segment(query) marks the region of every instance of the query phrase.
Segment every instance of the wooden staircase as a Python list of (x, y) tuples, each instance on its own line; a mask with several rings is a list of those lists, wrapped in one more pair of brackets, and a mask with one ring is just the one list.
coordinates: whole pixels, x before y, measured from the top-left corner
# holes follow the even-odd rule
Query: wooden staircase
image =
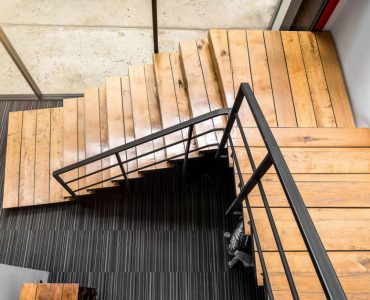
[[(106, 78), (106, 86), (86, 88), (83, 98), (64, 100), (63, 107), (9, 113), (6, 166), (2, 208), (9, 208), (74, 201), (51, 175), (53, 171), (211, 111), (233, 105), (240, 83), (249, 83), (281, 149), (346, 294), (349, 299), (370, 299), (370, 129), (356, 128), (331, 33), (289, 32), (230, 30), (210, 30), (208, 39), (179, 42), (179, 52), (153, 54), (153, 65), (131, 66), (127, 76)], [(325, 297), (307, 250), (275, 173), (270, 172), (264, 176), (263, 182), (300, 297), (304, 299), (320, 299)], [(259, 192), (255, 188), (249, 197), (275, 299), (291, 299), (288, 284)], [(131, 161), (125, 165), (126, 170), (144, 169), (129, 175), (129, 181), (145, 176), (145, 172), (153, 172), (173, 167), (166, 159), (184, 153), (186, 145), (182, 143)], [(84, 178), (72, 184), (74, 189), (82, 188), (77, 195), (86, 197), (97, 190), (115, 187), (123, 177), (113, 181), (107, 179), (121, 174), (118, 166)], [(250, 110), (245, 101), (240, 110), (241, 121), (255, 160), (258, 164), (267, 153)], [(182, 130), (120, 153), (122, 160), (135, 158), (139, 155), (187, 137), (187, 130)], [(64, 181), (96, 171), (116, 163), (115, 157), (108, 157), (82, 167), (63, 176)], [(235, 130), (233, 137), (245, 182), (251, 176), (251, 168), (239, 134)], [(220, 142), (222, 132), (212, 132), (194, 140), (190, 148), (203, 147), (208, 151), (216, 150), (214, 145)], [(195, 135), (213, 128), (225, 128), (227, 119), (220, 116), (195, 126)], [(255, 253), (257, 279), (260, 286), (264, 284), (258, 253)], [(248, 213), (244, 208), (245, 232), (251, 234)], [(194, 151), (189, 158), (202, 157), (202, 151)], [(235, 174), (235, 184), (238, 191), (239, 178)]]

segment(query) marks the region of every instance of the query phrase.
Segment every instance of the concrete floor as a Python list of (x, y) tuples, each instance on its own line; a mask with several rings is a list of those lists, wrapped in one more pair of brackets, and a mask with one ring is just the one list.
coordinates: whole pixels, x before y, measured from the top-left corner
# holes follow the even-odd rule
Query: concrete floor
[[(106, 76), (127, 75), (127, 67), (131, 64), (151, 63), (151, 57), (153, 49), (151, 22), (151, 0), (63, 0), (38, 0), (28, 1), (16, 0), (10, 1), (0, 0), (0, 23), (36, 81), (44, 93), (66, 93), (83, 92), (84, 87), (102, 85)], [(247, 0), (217, 1), (205, 0), (159, 0), (158, 5), (159, 39), (160, 51), (177, 50), (179, 40), (205, 38), (208, 28), (266, 28), (273, 13), (277, 0)], [(21, 93), (31, 93), (29, 88), (2, 47), (0, 47), (0, 94)]]

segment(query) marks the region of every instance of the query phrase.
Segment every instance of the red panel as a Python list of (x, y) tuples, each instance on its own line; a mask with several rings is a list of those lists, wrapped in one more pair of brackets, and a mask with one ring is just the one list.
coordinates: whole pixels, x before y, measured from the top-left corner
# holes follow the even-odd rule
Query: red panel
[(315, 26), (315, 30), (318, 31), (322, 31), (336, 7), (340, 0), (329, 0), (329, 1), (319, 19)]

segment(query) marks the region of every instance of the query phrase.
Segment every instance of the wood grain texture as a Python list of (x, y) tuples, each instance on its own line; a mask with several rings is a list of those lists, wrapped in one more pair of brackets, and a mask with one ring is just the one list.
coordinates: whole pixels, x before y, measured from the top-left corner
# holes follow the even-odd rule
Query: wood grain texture
[[(63, 149), (63, 165), (65, 166), (69, 165), (78, 161), (78, 151), (79, 147), (78, 142), (78, 98), (72, 98), (63, 100), (63, 118), (64, 138)], [(77, 178), (79, 174), (79, 170), (76, 169), (66, 173), (63, 176), (64, 181), (68, 181)], [(78, 189), (78, 181), (74, 181), (69, 185), (72, 190)], [(65, 190), (63, 190), (63, 197), (67, 197), (71, 195)]]
[[(230, 57), (232, 69), (232, 76), (234, 83), (234, 95), (233, 104), (241, 83), (248, 83), (253, 91), (253, 85), (250, 66), (249, 52), (246, 34), (246, 30), (228, 30), (228, 40), (230, 52)], [(243, 126), (250, 127), (256, 127), (256, 122), (255, 124), (254, 118), (246, 101), (243, 101), (239, 112)]]
[[(125, 143), (125, 138), (124, 123), (122, 99), (121, 90), (121, 81), (120, 77), (111, 77), (106, 79), (107, 108), (108, 131), (109, 133), (109, 145), (110, 149), (117, 147)], [(122, 179), (121, 174), (120, 168), (118, 166), (111, 169), (111, 176), (117, 179)], [(111, 165), (117, 164), (117, 160), (115, 156), (110, 156)], [(120, 153), (121, 159), (126, 161), (126, 153)]]
[(35, 171), (35, 150), (36, 134), (37, 114), (36, 110), (24, 111), (23, 114), (22, 135), (21, 156), (20, 171), (19, 194), (19, 206), (24, 206), (33, 205), (34, 201), (34, 193)]
[[(327, 251), (355, 251), (370, 250), (370, 240), (369, 229), (370, 227), (369, 208), (355, 209), (357, 208), (307, 208), (318, 233)], [(290, 208), (272, 208), (272, 213), (283, 245), (284, 251), (306, 251), (306, 247), (303, 241), (302, 237)], [(258, 232), (264, 232), (259, 235), (261, 246), (264, 251), (277, 251), (277, 249), (265, 209), (266, 208), (252, 208), (254, 218)]]
[[(167, 128), (176, 125), (180, 123), (180, 119), (175, 87), (176, 84), (173, 77), (171, 65), (170, 55), (167, 51), (162, 53), (154, 54), (153, 58), (154, 62), (155, 75), (158, 92), (159, 103), (162, 122), (163, 124), (163, 128)], [(184, 152), (184, 144), (182, 143), (166, 149), (167, 158)], [(184, 138), (181, 131), (178, 131), (164, 137), (166, 145), (168, 145)]]
[(51, 120), (50, 109), (45, 109), (37, 110), (37, 127), (36, 132), (35, 159), (35, 163), (34, 202), (35, 205), (49, 203), (50, 201), (50, 144)]
[(58, 300), (62, 299), (63, 289), (63, 284), (38, 284), (37, 287), (37, 293), (35, 299), (36, 300), (42, 300), (46, 299), (51, 300)]
[[(338, 276), (340, 282), (349, 300), (350, 299), (367, 299), (370, 294), (369, 286), (370, 280), (370, 269), (369, 262), (370, 253), (361, 251), (359, 252), (328, 252), (329, 257)], [(316, 275), (310, 258), (307, 252), (287, 252), (287, 257), (289, 265), (293, 273), (293, 277), (297, 286), (300, 295), (302, 299), (326, 299), (322, 293), (322, 289)], [(269, 270), (269, 275), (272, 283), (273, 289), (277, 299), (290, 299), (288, 283), (282, 271), (282, 266), (278, 252), (264, 252), (264, 258)], [(256, 257), (257, 274), (261, 274), (262, 271), (260, 265), (259, 256)]]
[[(179, 112), (180, 122), (188, 121), (192, 117), (190, 107), (190, 102), (188, 94), (186, 87), (186, 81), (184, 77), (183, 70), (181, 63), (180, 56), (179, 52), (170, 52), (170, 58), (173, 78), (177, 100), (177, 103)], [(191, 150), (197, 148), (196, 139), (193, 139), (190, 148)], [(187, 130), (183, 130), (182, 133), (183, 137), (186, 138), (188, 133)], [(189, 157), (194, 157), (198, 156), (198, 152), (192, 152)]]
[[(99, 110), (100, 128), (101, 150), (103, 152), (109, 150), (109, 134), (108, 129), (107, 108), (107, 104), (106, 87), (99, 87)], [(102, 179), (105, 180), (111, 178), (111, 174), (110, 169), (106, 169), (108, 170), (102, 171)], [(110, 157), (105, 157), (107, 158), (103, 158), (101, 163), (103, 168), (110, 166)], [(102, 183), (102, 187), (107, 188), (113, 186), (113, 183), (110, 181), (106, 181)]]
[(352, 111), (343, 76), (337, 54), (334, 42), (330, 32), (317, 32), (315, 34), (325, 75), (327, 86), (329, 92), (336, 121), (337, 127), (355, 127), (355, 124)]
[(63, 108), (52, 108), (50, 113), (51, 113), (50, 146), (50, 202), (52, 203), (59, 202), (63, 200), (63, 187), (56, 181), (52, 175), (52, 172), (63, 167)]
[[(99, 88), (87, 88), (84, 93), (85, 99), (85, 105), (84, 107), (85, 111), (84, 115), (85, 127), (85, 140), (86, 158), (96, 155), (101, 153), (101, 144), (100, 121), (100, 116), (99, 109), (100, 111), (99, 96)], [(102, 173), (100, 172), (93, 175), (86, 177), (86, 186), (94, 185), (88, 189), (100, 188), (104, 185), (100, 184), (92, 185), (95, 183), (103, 180)], [(102, 164), (101, 159), (92, 163), (86, 165), (86, 174), (100, 170), (102, 168)]]
[(225, 107), (232, 107), (235, 99), (235, 93), (233, 79), (233, 71), (231, 67), (229, 48), (228, 41), (228, 31), (221, 29), (212, 29), (209, 32), (208, 40), (209, 39), (211, 53), (213, 60), (217, 62), (215, 65), (215, 69), (222, 94), (223, 103)]
[(310, 90), (314, 109), (318, 127), (336, 127), (336, 122), (330, 98), (322, 65), (320, 55), (316, 41), (315, 34), (310, 32), (298, 32), (299, 39), (302, 51), (303, 58)]
[[(198, 50), (200, 62), (201, 62), (203, 76), (204, 78), (210, 110), (213, 111), (224, 107), (221, 94), (219, 87), (215, 70), (213, 64), (208, 41), (203, 39), (196, 42)], [(215, 128), (222, 128), (226, 127), (226, 119), (223, 115), (212, 119)], [(217, 141), (220, 141), (222, 137), (222, 131), (216, 132)]]
[[(370, 148), (281, 148), (282, 152), (291, 173), (311, 174), (324, 173), (334, 174), (337, 173), (345, 174), (370, 173)], [(243, 173), (250, 173), (251, 169), (250, 170), (249, 162), (246, 156), (244, 147), (236, 147), (237, 156)], [(252, 148), (252, 152), (256, 165), (260, 163), (266, 154), (266, 150), (261, 148)], [(276, 172), (272, 168), (269, 173)]]
[(280, 32), (278, 31), (263, 31), (270, 74), (276, 113), (278, 127), (296, 127), (297, 125), (293, 100), (292, 98), (289, 80)]
[(253, 85), (254, 94), (268, 123), (272, 127), (277, 127), (277, 122), (274, 101), (273, 97), (268, 64), (264, 38), (262, 31), (251, 31), (247, 30), (247, 38), (249, 50), (250, 61)]
[(34, 300), (36, 296), (37, 290), (37, 284), (31, 283), (23, 283), (21, 288), (19, 300)]
[[(158, 97), (157, 89), (155, 80), (154, 67), (153, 65), (145, 65), (144, 69), (145, 73), (146, 89), (147, 89), (148, 103), (150, 119), (151, 129), (151, 134), (162, 130), (163, 129)], [(154, 153), (155, 160), (157, 163), (165, 159), (166, 159), (166, 153), (163, 149)], [(153, 140), (153, 145), (155, 150), (161, 148), (165, 145), (163, 137)], [(155, 165), (156, 169), (166, 168), (170, 165), (166, 162)]]
[[(134, 124), (132, 108), (132, 102), (131, 97), (129, 77), (125, 76), (121, 77), (122, 93), (122, 99), (123, 111), (124, 123), (125, 137), (126, 143), (131, 142), (135, 140)], [(131, 171), (137, 169), (138, 165), (137, 160), (132, 160), (126, 164), (126, 170)], [(127, 149), (126, 154), (127, 159), (131, 159), (136, 157), (136, 148)], [(129, 178), (136, 178), (140, 177), (139, 172), (133, 172), (128, 175)]]
[[(85, 127), (85, 102), (86, 104), (85, 98), (78, 98), (77, 103), (77, 133), (78, 155), (78, 162), (86, 158), (86, 150)], [(87, 177), (78, 180), (78, 184), (79, 188), (87, 187)], [(80, 177), (86, 175), (86, 164), (78, 168), (78, 173)], [(78, 192), (78, 195), (82, 196), (90, 193), (88, 190), (84, 189)]]
[(3, 202), (2, 204), (3, 208), (9, 208), (18, 206), (19, 189), (20, 171), (21, 152), (22, 132), (22, 128), (23, 112), (10, 112), (9, 115), (6, 153), (5, 174), (3, 194)]
[[(201, 63), (199, 57), (196, 41), (180, 41), (180, 49), (188, 91), (192, 116), (195, 117), (210, 112), (210, 106), (208, 100), (207, 93), (203, 76)], [(199, 147), (202, 147), (216, 142), (216, 136), (212, 133), (197, 138), (197, 143)], [(212, 128), (214, 123), (210, 120), (196, 125), (195, 130), (196, 134), (199, 134)]]
[[(130, 87), (132, 104), (134, 127), (135, 135), (135, 139), (141, 138), (151, 134), (152, 132), (150, 116), (149, 110), (148, 95), (146, 87), (146, 80), (145, 75), (144, 66), (129, 66)], [(154, 154), (150, 154), (138, 159), (138, 167), (142, 168), (150, 164), (155, 163), (155, 158)], [(137, 155), (142, 155), (149, 151), (152, 151), (154, 148), (153, 142), (151, 141), (136, 147)], [(155, 169), (155, 166), (153, 166), (148, 169)]]
[(290, 83), (295, 109), (298, 127), (316, 127), (317, 125), (310, 92), (306, 73), (297, 32), (289, 31), (281, 32), (284, 51), (286, 59), (287, 67)]
[[(271, 128), (274, 137), (280, 147), (301, 147), (305, 148), (316, 147), (331, 147), (335, 148), (352, 147), (370, 147), (370, 129), (366, 128)], [(245, 134), (248, 141), (249, 146), (256, 147), (265, 147), (263, 140), (258, 129), (252, 128), (243, 128)], [(235, 137), (233, 140), (235, 146), (244, 146), (239, 129), (234, 131), (233, 136)]]
[(79, 284), (63, 284), (63, 289), (62, 300), (77, 300), (78, 298), (79, 288)]

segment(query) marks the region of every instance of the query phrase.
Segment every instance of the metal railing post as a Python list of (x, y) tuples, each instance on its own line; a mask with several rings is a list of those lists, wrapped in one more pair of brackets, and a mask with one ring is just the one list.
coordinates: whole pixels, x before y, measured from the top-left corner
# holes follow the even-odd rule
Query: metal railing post
[(25, 65), (21, 59), (2, 28), (0, 27), (0, 40), (4, 47), (22, 75), (27, 82), (30, 87), (39, 100), (43, 99), (43, 95), (41, 91), (31, 75)]
[(194, 125), (190, 125), (188, 131), (188, 136), (186, 145), (185, 154), (182, 171), (183, 185), (183, 187), (186, 183), (186, 176), (188, 160), (189, 153), (191, 142), (193, 131)]
[(157, 0), (152, 0), (152, 17), (153, 35), (154, 53), (158, 53), (159, 52), (158, 39), (158, 31), (157, 12)]

